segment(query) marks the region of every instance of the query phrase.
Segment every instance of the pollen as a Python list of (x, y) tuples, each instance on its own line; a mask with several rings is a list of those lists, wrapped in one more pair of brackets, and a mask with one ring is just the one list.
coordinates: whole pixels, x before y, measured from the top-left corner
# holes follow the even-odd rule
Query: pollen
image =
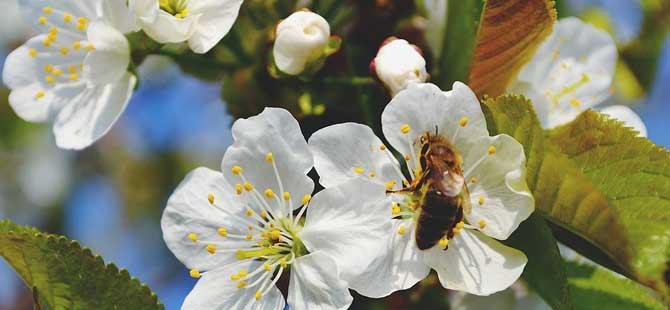
[(230, 278), (232, 281), (236, 281), (241, 279), (241, 276), (239, 274), (235, 274), (230, 277)]
[(312, 196), (308, 194), (306, 195), (304, 195), (302, 199), (302, 205), (306, 205), (312, 198)]
[(42, 11), (43, 13), (48, 15), (52, 13), (53, 13), (53, 8), (49, 6), (47, 6), (42, 9)]
[(254, 189), (253, 185), (248, 182), (245, 182), (243, 185), (244, 189), (248, 192), (253, 190)]
[(480, 206), (484, 204), (485, 202), (485, 197), (483, 196), (479, 196), (478, 201), (478, 203)]
[(279, 240), (280, 236), (281, 236), (281, 232), (279, 230), (275, 229), (271, 231), (270, 234), (271, 239), (276, 240), (274, 241)]
[(244, 288), (249, 284), (245, 281), (240, 281), (239, 283), (238, 281), (237, 288)]
[(272, 271), (271, 265), (269, 263), (265, 262), (263, 266), (264, 270), (268, 272)]
[(469, 121), (470, 120), (466, 117), (461, 117), (463, 118), (460, 118), (459, 122), (459, 126), (462, 127), (466, 127)]
[(385, 186), (388, 191), (394, 190), (393, 189), (397, 183), (397, 182), (393, 180), (391, 181), (385, 182)]
[(236, 165), (231, 168), (231, 172), (235, 175), (240, 175), (238, 174), (242, 173), (243, 169), (239, 166)]
[(291, 196), (289, 192), (284, 192), (283, 194), (283, 198), (285, 201), (289, 201), (291, 198)]
[(78, 71), (78, 67), (74, 65), (72, 65), (68, 67), (68, 71), (71, 73), (77, 73)]
[(476, 184), (478, 180), (477, 179), (477, 178), (473, 176), (472, 178), (471, 176), (470, 183), (472, 184)]
[(480, 220), (478, 223), (480, 229), (484, 229), (485, 228), (487, 224), (485, 220)]
[(254, 211), (250, 208), (247, 208), (246, 213), (245, 211), (246, 216), (250, 217), (254, 215)]
[(40, 16), (38, 19), (38, 23), (41, 25), (45, 25), (47, 22), (47, 18), (43, 16)]
[(38, 53), (38, 51), (34, 48), (30, 48), (28, 51), (29, 56), (33, 58), (37, 57)]
[(360, 167), (357, 167), (353, 168), (354, 172), (358, 174), (362, 174), (364, 172), (364, 168)]
[(411, 127), (407, 124), (403, 124), (400, 128), (401, 133), (406, 134), (407, 134), (411, 131)]
[(51, 73), (56, 76), (60, 76), (62, 74), (62, 70), (58, 68), (52, 68)]
[(267, 162), (272, 163), (274, 159), (273, 157), (273, 153), (272, 152), (268, 152), (265, 157)]
[(393, 203), (392, 206), (392, 215), (396, 216), (397, 215), (401, 212), (401, 211), (400, 207), (398, 203)]
[(268, 216), (268, 215), (267, 211), (263, 210), (260, 212), (260, 216), (263, 218), (267, 218)]
[(51, 27), (50, 29), (49, 27), (48, 33), (51, 35), (57, 35), (59, 31), (57, 27)]
[(260, 300), (260, 299), (262, 296), (262, 294), (260, 290), (257, 290), (255, 294), (255, 298), (256, 300)]
[(264, 195), (268, 198), (270, 198), (270, 199), (275, 197), (275, 195), (272, 189), (269, 188), (264, 191)]
[(447, 238), (443, 238), (438, 241), (438, 246), (443, 249), (446, 249), (449, 243), (449, 240)]
[(228, 234), (227, 229), (226, 229), (222, 227), (218, 229), (218, 234), (223, 237), (226, 237)]
[(398, 235), (404, 235), (406, 233), (406, 229), (404, 225), (400, 225), (400, 226), (397, 231)]
[(35, 95), (35, 99), (39, 99), (38, 100), (43, 98), (46, 95), (44, 91), (38, 91)]
[(196, 233), (189, 233), (187, 236), (187, 238), (194, 242), (196, 242), (198, 239), (198, 237)]
[(93, 44), (89, 43), (90, 44), (87, 44), (85, 48), (87, 51), (91, 51), (95, 50), (95, 48)]
[(62, 47), (61, 49), (60, 47), (60, 53), (64, 56), (68, 55), (69, 51), (70, 50), (66, 47)]
[(248, 274), (248, 270), (246, 269), (241, 269), (238, 274), (238, 276), (239, 274), (242, 278), (247, 276)]
[(495, 146), (489, 146), (488, 150), (488, 154), (491, 155), (492, 155), (496, 154), (497, 150)]
[(379, 148), (381, 151), (385, 151), (386, 150), (386, 146), (382, 144), (382, 146), (381, 144)]
[(49, 75), (48, 74), (45, 78), (45, 81), (50, 84), (56, 83), (55, 82), (55, 78), (53, 76)]
[(72, 48), (75, 50), (79, 50), (81, 47), (81, 42), (79, 41), (77, 41), (73, 43)]
[(376, 177), (376, 173), (374, 172), (370, 172), (369, 175), (370, 178), (372, 178)]
[(54, 39), (50, 38), (52, 37), (48, 37), (44, 39), (43, 42), (42, 42), (45, 47), (50, 47), (54, 40)]
[(199, 271), (200, 270), (195, 269), (191, 269), (189, 272), (189, 274), (192, 278), (196, 278), (197, 279), (201, 277), (201, 275)]
[(243, 190), (243, 185), (238, 183), (238, 184), (235, 185), (235, 189), (237, 194), (239, 195), (242, 194)]
[(245, 237), (245, 239), (250, 241), (251, 240), (253, 239), (253, 235), (251, 234), (247, 234)]
[(576, 98), (572, 98), (571, 100), (570, 98), (569, 104), (574, 107), (577, 108), (579, 108), (581, 105), (582, 104), (581, 101)]
[(282, 257), (280, 261), (280, 265), (282, 268), (286, 268), (288, 264), (285, 257)]
[(63, 15), (63, 20), (64, 22), (69, 23), (72, 21), (73, 17), (71, 14), (67, 14), (67, 13)]
[(461, 221), (456, 224), (456, 228), (460, 229), (459, 230), (463, 228), (465, 225), (464, 221)]
[(77, 81), (79, 78), (78, 74), (74, 73), (73, 73), (69, 75), (69, 79), (72, 81)]
[(217, 249), (216, 245), (210, 244), (206, 247), (207, 252), (209, 252), (211, 254), (215, 254)]

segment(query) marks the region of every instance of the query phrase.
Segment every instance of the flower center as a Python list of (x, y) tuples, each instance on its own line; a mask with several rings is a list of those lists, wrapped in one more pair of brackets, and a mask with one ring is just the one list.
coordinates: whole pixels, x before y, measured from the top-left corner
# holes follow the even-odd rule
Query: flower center
[(188, 0), (158, 0), (160, 9), (174, 16), (179, 19), (187, 17), (189, 13), (188, 4)]

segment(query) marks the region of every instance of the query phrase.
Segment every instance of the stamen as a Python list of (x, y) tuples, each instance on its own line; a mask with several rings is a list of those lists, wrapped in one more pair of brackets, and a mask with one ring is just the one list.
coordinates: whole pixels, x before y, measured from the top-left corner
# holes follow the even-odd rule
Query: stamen
[(195, 233), (189, 233), (187, 236), (187, 238), (194, 242), (197, 242), (198, 238), (198, 235)]
[(495, 146), (489, 146), (488, 150), (488, 154), (491, 155), (492, 155), (496, 154), (497, 150)]
[(484, 204), (485, 202), (485, 198), (484, 196), (480, 196), (478, 199), (478, 203), (480, 206)]
[(42, 9), (42, 10), (44, 14), (48, 15), (52, 13), (53, 13), (53, 8), (49, 6), (47, 6)]
[(385, 151), (386, 150), (386, 146), (383, 144), (382, 145), (381, 144), (379, 148), (381, 151)]
[(274, 162), (273, 161), (273, 154), (272, 152), (268, 152), (266, 155), (266, 161), (270, 163)]
[(397, 216), (401, 211), (399, 204), (394, 202), (393, 204), (392, 202), (392, 214), (393, 216)]
[(223, 237), (226, 237), (228, 234), (227, 230), (223, 227), (218, 229), (218, 234)]
[(195, 269), (191, 269), (189, 272), (189, 274), (192, 278), (196, 278), (197, 279), (201, 277), (201, 275), (199, 271), (200, 270)]
[(462, 117), (459, 121), (459, 126), (461, 127), (465, 127), (467, 126), (469, 121), (468, 117), (464, 117), (466, 116)]
[(242, 184), (239, 183), (235, 185), (235, 189), (237, 194), (240, 195), (241, 195), (244, 189)]
[(28, 51), (29, 56), (32, 58), (36, 58), (38, 54), (38, 51), (34, 48), (30, 48)]
[(404, 235), (406, 232), (406, 227), (404, 225), (400, 225), (397, 231), (398, 235)]
[(283, 198), (285, 201), (289, 201), (291, 198), (291, 196), (289, 192), (283, 192)]
[(211, 254), (215, 254), (217, 249), (216, 245), (212, 244), (208, 244), (206, 248), (207, 252), (209, 252)]
[(449, 243), (449, 241), (445, 236), (438, 241), (438, 246), (443, 249), (446, 249)]
[(409, 124), (403, 124), (400, 128), (401, 133), (406, 134), (408, 134), (411, 130), (411, 126), (410, 128)]
[(275, 195), (273, 191), (271, 191), (273, 190), (269, 188), (264, 191), (265, 196), (270, 199), (275, 197)]
[(214, 204), (215, 198), (213, 194), (209, 193), (207, 198), (209, 203), (212, 205)]
[(389, 191), (393, 190), (393, 189), (397, 183), (395, 180), (390, 180), (392, 181), (385, 182), (385, 186), (388, 192)]
[(67, 13), (63, 15), (63, 21), (66, 23), (70, 23), (74, 17), (70, 14)]
[(485, 228), (487, 224), (485, 220), (483, 220), (483, 219), (479, 221), (478, 224), (480, 229), (484, 229)]
[(238, 174), (242, 173), (243, 169), (239, 166), (236, 165), (231, 168), (231, 172), (235, 175), (240, 175)]
[(360, 167), (357, 167), (353, 168), (353, 169), (355, 173), (360, 175), (361, 174), (364, 172), (364, 168)]

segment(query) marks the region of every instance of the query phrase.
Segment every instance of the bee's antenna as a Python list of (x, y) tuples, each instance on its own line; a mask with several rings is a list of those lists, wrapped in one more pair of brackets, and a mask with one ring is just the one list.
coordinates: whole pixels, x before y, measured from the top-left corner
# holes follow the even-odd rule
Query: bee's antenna
[(435, 136), (439, 135), (438, 134), (438, 127), (439, 126), (435, 125)]

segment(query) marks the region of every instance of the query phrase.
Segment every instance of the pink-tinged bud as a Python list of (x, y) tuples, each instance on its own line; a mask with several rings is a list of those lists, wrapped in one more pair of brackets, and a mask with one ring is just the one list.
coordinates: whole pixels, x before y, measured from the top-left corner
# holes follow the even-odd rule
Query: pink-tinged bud
[(422, 55), (422, 51), (416, 46), (408, 43), (406, 40), (390, 37), (383, 42), (379, 50), (377, 55), (370, 64), (371, 73), (379, 80), (383, 83), (393, 96), (405, 88), (411, 83), (418, 83), (425, 82), (429, 76), (426, 70), (426, 62)]

